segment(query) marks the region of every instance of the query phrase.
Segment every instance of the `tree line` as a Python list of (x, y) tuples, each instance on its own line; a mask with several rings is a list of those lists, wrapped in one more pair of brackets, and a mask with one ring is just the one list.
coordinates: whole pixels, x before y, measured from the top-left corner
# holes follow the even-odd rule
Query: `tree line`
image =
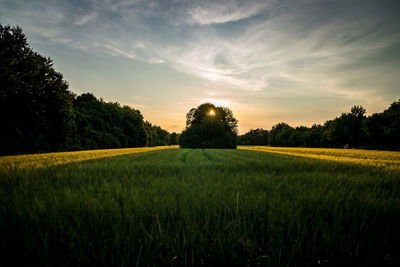
[(91, 149), (151, 146), (178, 144), (179, 135), (175, 133), (171, 134), (165, 130), (144, 120), (140, 111), (127, 106), (122, 106), (118, 103), (106, 102), (90, 93), (83, 94), (78, 96), (70, 91), (68, 84), (61, 73), (55, 71), (52, 60), (41, 55), (31, 49), (21, 28), (17, 27), (4, 26), (0, 24), (0, 122), (2, 130), (0, 134), (0, 154), (12, 154)]
[(292, 127), (284, 122), (274, 125), (271, 130), (258, 129), (252, 130), (238, 137), (239, 144), (246, 145), (265, 145), (291, 147), (316, 147), (349, 148), (381, 149), (394, 150), (400, 150), (400, 100), (392, 103), (389, 108), (380, 113), (376, 113), (369, 116), (365, 116), (366, 110), (361, 106), (355, 106), (347, 113), (343, 113), (338, 117), (327, 121), (322, 125), (315, 124), (311, 127), (299, 126), (301, 127)]
[[(169, 145), (179, 144), (183, 147), (216, 147), (235, 148), (237, 143), (243, 145), (257, 145), (315, 147), (339, 147), (400, 150), (400, 100), (392, 103), (390, 107), (382, 112), (366, 116), (366, 110), (361, 106), (354, 106), (350, 111), (320, 125), (293, 127), (283, 122), (273, 126), (271, 130), (253, 129), (243, 135), (237, 136), (237, 121), (230, 110), (207, 103), (191, 110), (187, 115), (187, 126), (182, 135), (168, 132), (160, 127), (145, 121), (140, 111), (130, 107), (96, 98), (92, 93), (77, 95), (71, 92), (61, 73), (55, 71), (52, 60), (41, 55), (31, 49), (21, 28), (0, 25), (0, 122), (2, 130), (0, 132), (0, 154), (13, 154), (90, 149)], [(214, 110), (216, 114), (209, 114), (209, 110)]]

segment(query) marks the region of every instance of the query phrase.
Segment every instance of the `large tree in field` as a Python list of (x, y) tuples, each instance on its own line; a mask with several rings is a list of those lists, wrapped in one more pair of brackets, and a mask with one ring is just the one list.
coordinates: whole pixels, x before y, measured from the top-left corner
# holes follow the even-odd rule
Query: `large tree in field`
[(181, 148), (236, 148), (237, 144), (237, 121), (234, 117), (232, 111), (226, 107), (217, 107), (210, 103), (206, 103), (191, 109), (186, 116), (186, 128), (182, 133), (179, 141)]
[(72, 113), (71, 109), (73, 96), (68, 90), (68, 85), (61, 74), (55, 71), (51, 59), (42, 56), (32, 50), (20, 28), (0, 25), (0, 123), (2, 130), (0, 134), (0, 153), (4, 154), (29, 152), (63, 150), (67, 146)]

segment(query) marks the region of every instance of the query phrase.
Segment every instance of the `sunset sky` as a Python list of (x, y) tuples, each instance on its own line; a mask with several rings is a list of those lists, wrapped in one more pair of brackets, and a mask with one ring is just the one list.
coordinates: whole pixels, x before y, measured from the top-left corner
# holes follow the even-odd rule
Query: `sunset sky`
[(283, 121), (295, 126), (324, 122), (350, 110), (353, 105), (363, 105), (369, 114), (382, 111), (400, 97), (400, 1), (372, 0), (350, 1), (309, 0), (245, 1), (170, 1), (82, 0), (66, 1), (46, 0), (40, 1), (0, 0), (0, 24), (20, 25), (33, 49), (43, 55), (51, 58), (57, 71), (61, 72), (69, 83), (70, 90), (78, 94), (88, 92), (107, 101), (118, 102), (140, 110), (145, 119), (170, 131), (180, 132), (185, 127), (185, 115), (193, 107), (205, 102), (228, 106), (239, 121), (239, 130), (242, 134), (252, 128), (270, 129), (275, 124)]

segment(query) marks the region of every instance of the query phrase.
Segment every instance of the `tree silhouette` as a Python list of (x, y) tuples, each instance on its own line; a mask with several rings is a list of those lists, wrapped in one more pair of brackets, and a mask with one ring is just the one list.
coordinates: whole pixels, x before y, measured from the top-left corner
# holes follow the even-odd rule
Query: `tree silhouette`
[(54, 70), (52, 60), (34, 52), (28, 44), (25, 36), (19, 27), (4, 26), (0, 25), (0, 123), (2, 127), (0, 134), (0, 154), (10, 154), (90, 149), (165, 145), (169, 144), (169, 133), (159, 127), (143, 121), (143, 117), (140, 111), (127, 106), (122, 106), (118, 103), (106, 102), (89, 93), (77, 96), (68, 90), (68, 83), (64, 80), (62, 75)]
[(364, 137), (364, 133), (362, 132), (363, 122), (365, 118), (365, 114), (366, 110), (361, 106), (355, 106), (351, 108), (351, 113), (344, 113), (339, 117), (325, 123), (327, 138), (331, 146), (336, 147), (342, 147), (346, 145), (350, 147), (359, 147), (363, 142)]
[(72, 114), (72, 104), (73, 96), (68, 90), (68, 85), (61, 74), (55, 71), (51, 59), (34, 52), (28, 44), (21, 28), (0, 25), (0, 122), (3, 129), (0, 134), (0, 150), (2, 154), (29, 152), (63, 150), (68, 144), (68, 139)]
[(182, 148), (236, 148), (237, 142), (237, 121), (234, 117), (232, 111), (226, 107), (217, 107), (210, 103), (204, 103), (196, 108), (192, 108), (186, 115), (186, 129), (182, 133), (179, 141)]
[(265, 130), (261, 128), (262, 129), (252, 129), (247, 133), (243, 135), (239, 136), (239, 144), (246, 145), (268, 145), (269, 138), (269, 134), (268, 130)]

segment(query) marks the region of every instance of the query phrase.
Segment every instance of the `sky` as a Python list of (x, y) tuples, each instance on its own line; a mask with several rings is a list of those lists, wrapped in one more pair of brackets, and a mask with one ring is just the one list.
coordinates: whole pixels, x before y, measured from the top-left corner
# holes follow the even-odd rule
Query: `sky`
[(185, 128), (185, 115), (192, 108), (206, 102), (229, 107), (239, 122), (239, 132), (244, 133), (251, 129), (261, 128), (268, 129), (280, 122), (286, 122), (293, 126), (320, 124), (350, 110), (353, 105), (361, 105), (367, 109), (367, 114), (381, 112), (400, 97), (400, 0), (249, 0), (245, 1), (145, 0), (63, 0), (0, 0), (0, 24), (22, 27), (32, 48), (41, 54), (52, 59), (56, 70), (62, 73), (69, 84), (70, 90), (78, 94), (90, 92), (106, 101), (118, 102), (140, 110), (145, 119), (171, 132), (179, 132)]

